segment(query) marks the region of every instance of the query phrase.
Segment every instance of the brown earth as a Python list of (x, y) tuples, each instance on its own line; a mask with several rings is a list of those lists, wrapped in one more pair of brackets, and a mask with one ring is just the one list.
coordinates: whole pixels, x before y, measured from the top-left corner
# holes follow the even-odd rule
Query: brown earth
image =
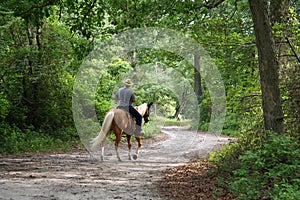
[[(219, 147), (223, 144), (228, 142), (228, 138), (217, 134), (207, 134), (188, 130), (183, 127), (162, 127), (162, 134), (144, 142), (139, 158), (134, 161), (127, 161), (127, 148), (125, 143), (121, 145), (120, 152), (122, 162), (117, 161), (113, 145), (109, 144), (106, 146), (105, 157), (105, 161), (101, 162), (90, 155), (88, 152), (82, 151), (63, 153), (26, 154), (20, 155), (0, 156), (0, 199), (24, 200), (29, 199), (45, 200), (86, 199), (136, 199), (140, 200), (161, 199), (191, 199), (186, 195), (201, 192), (200, 190), (190, 190), (188, 185), (184, 187), (173, 187), (172, 184), (179, 183), (177, 177), (183, 177), (179, 173), (185, 173), (185, 167), (192, 167), (188, 169), (196, 172), (191, 176), (195, 176), (193, 180), (198, 180), (200, 174), (199, 167), (195, 168), (193, 164), (185, 165), (193, 159), (202, 159), (206, 157), (210, 151)], [(188, 184), (188, 181), (180, 183), (183, 185)], [(182, 191), (176, 193), (180, 188)], [(174, 176), (177, 172), (178, 176)], [(136, 144), (132, 147), (135, 148)]]

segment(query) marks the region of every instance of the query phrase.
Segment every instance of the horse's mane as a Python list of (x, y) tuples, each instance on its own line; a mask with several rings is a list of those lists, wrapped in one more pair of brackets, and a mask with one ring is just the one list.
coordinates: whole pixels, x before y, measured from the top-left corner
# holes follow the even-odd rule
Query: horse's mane
[(136, 110), (143, 116), (145, 113), (147, 109), (147, 103), (144, 103), (136, 107)]

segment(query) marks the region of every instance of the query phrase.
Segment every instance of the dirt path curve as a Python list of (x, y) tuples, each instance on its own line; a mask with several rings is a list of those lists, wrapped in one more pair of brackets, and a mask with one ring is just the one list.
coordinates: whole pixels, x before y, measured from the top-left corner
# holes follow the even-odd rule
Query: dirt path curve
[[(164, 140), (158, 139), (149, 141), (144, 144), (137, 161), (127, 161), (127, 151), (125, 143), (120, 150), (120, 154), (123, 161), (118, 162), (112, 145), (107, 145), (105, 153), (105, 162), (100, 162), (92, 157), (86, 152), (81, 152), (53, 154), (34, 154), (18, 156), (0, 156), (0, 199), (27, 200), (25, 199), (46, 200), (64, 200), (68, 199), (72, 200), (99, 199), (117, 199), (128, 200), (136, 199), (140, 200), (161, 199), (158, 194), (156, 186), (154, 183), (162, 178), (161, 171), (167, 168), (180, 165), (188, 162), (194, 158), (202, 158), (206, 156), (208, 152), (224, 143), (228, 141), (226, 137), (213, 134), (206, 134), (189, 131), (183, 127), (163, 127)], [(136, 144), (132, 147), (135, 148)]]

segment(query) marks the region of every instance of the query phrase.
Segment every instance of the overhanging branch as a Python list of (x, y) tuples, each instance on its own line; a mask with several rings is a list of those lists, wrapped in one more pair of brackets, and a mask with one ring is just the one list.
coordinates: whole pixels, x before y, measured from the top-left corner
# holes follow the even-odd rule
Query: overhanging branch
[(217, 1), (212, 2), (214, 3), (210, 3), (206, 1), (207, 4), (205, 6), (206, 8), (211, 9), (215, 8), (227, 0), (219, 0)]

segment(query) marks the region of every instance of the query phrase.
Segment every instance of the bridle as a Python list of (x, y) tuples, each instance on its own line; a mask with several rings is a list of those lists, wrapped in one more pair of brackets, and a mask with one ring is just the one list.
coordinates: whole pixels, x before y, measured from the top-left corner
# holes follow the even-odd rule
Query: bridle
[(144, 121), (144, 123), (148, 123), (149, 122), (150, 108), (153, 103), (152, 102), (149, 104), (147, 104), (147, 108), (145, 114), (143, 115)]
[(144, 123), (148, 123), (149, 121), (149, 116), (150, 114), (149, 109), (147, 106), (147, 110), (143, 116), (144, 120)]

